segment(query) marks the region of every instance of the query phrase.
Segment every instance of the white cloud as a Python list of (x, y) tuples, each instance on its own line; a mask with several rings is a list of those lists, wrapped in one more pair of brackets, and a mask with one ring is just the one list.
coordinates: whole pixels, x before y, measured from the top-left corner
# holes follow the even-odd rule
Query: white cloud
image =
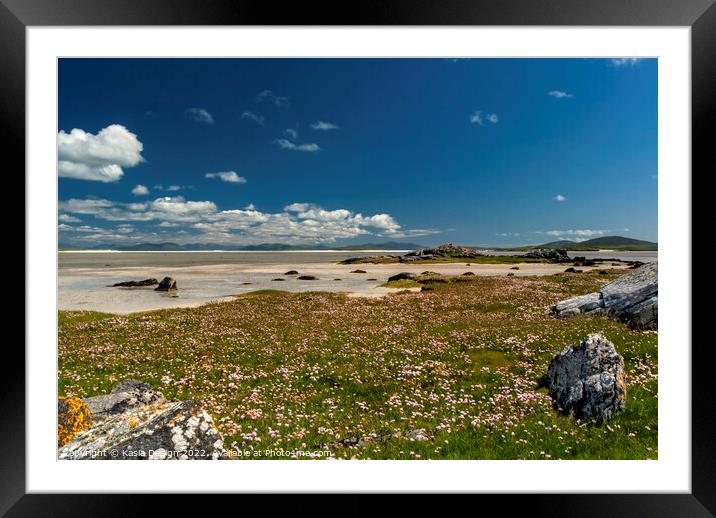
[(138, 183), (131, 191), (132, 194), (136, 196), (142, 196), (147, 195), (149, 194), (149, 190), (146, 186), (139, 184)]
[(243, 208), (246, 210), (255, 210), (255, 206), (252, 202), (245, 207)]
[(622, 58), (617, 58), (611, 59), (611, 61), (612, 65), (617, 66), (632, 66), (636, 64), (639, 60), (639, 58), (628, 57), (624, 57)]
[(483, 115), (482, 111), (475, 111), (469, 118), (470, 122), (474, 124), (483, 125), (485, 121), (489, 121), (491, 123), (495, 124), (498, 122), (498, 118), (497, 114), (493, 113)]
[(64, 223), (77, 223), (81, 221), (80, 219), (74, 216), (72, 216), (68, 214), (60, 214), (58, 217), (58, 221), (60, 221)]
[(186, 115), (191, 119), (197, 122), (208, 124), (214, 124), (215, 121), (211, 113), (206, 110), (207, 109), (194, 107), (186, 110)]
[(278, 96), (274, 94), (271, 90), (264, 90), (258, 94), (256, 98), (257, 102), (261, 102), (265, 101), (273, 104), (278, 107), (285, 107), (289, 105), (289, 101), (288, 97)]
[(298, 140), (298, 130), (288, 128), (284, 130), (284, 134), (294, 140)]
[(497, 233), (494, 235), (501, 237), (519, 237), (520, 235), (520, 233), (506, 232), (508, 233)]
[(213, 201), (187, 201), (181, 196), (175, 197), (165, 197), (159, 198), (150, 203), (149, 207), (153, 210), (171, 214), (183, 214), (200, 213), (215, 212), (217, 208)]
[[(212, 201), (188, 201), (181, 197), (164, 197), (145, 203), (124, 203), (93, 199), (83, 200), (74, 199), (60, 202), (62, 210), (89, 213), (99, 220), (122, 222), (116, 228), (108, 229), (87, 226), (72, 227), (65, 222), (59, 223), (64, 233), (76, 244), (89, 243), (91, 235), (94, 243), (157, 242), (157, 237), (179, 243), (250, 244), (273, 242), (296, 243), (332, 243), (339, 239), (366, 235), (395, 238), (422, 236), (437, 233), (435, 229), (404, 229), (391, 215), (384, 213), (365, 215), (344, 208), (326, 209), (311, 203), (293, 203), (286, 206), (283, 212), (267, 213), (256, 210), (252, 204), (243, 209), (219, 210)], [(135, 222), (144, 224), (134, 227)], [(152, 228), (162, 233), (158, 234)]]
[(568, 230), (560, 230), (538, 231), (534, 233), (540, 234), (544, 234), (555, 237), (572, 239), (576, 241), (583, 241), (592, 238), (602, 236), (610, 232), (610, 230), (592, 229), (570, 229)]
[(241, 119), (246, 120), (250, 120), (255, 122), (260, 125), (263, 125), (265, 121), (265, 117), (254, 113), (249, 111), (244, 111), (241, 116)]
[(553, 97), (558, 99), (565, 98), (569, 98), (573, 97), (572, 94), (567, 93), (567, 92), (557, 90), (553, 90), (548, 92), (547, 95), (549, 95)]
[(58, 166), (58, 176), (63, 177), (94, 181), (100, 181), (105, 183), (118, 181), (124, 173), (122, 168), (135, 166), (144, 160), (141, 154), (144, 145), (138, 140), (136, 135), (130, 132), (123, 126), (116, 124), (112, 124), (99, 131), (96, 135), (77, 128), (72, 129), (69, 134), (61, 130), (57, 136)]
[(316, 143), (297, 144), (293, 143), (286, 139), (277, 139), (275, 142), (283, 149), (307, 152), (315, 152), (320, 150), (320, 147)]
[(560, 194), (557, 194), (553, 199), (558, 202), (562, 202), (566, 200), (567, 199), (564, 195)]
[(311, 128), (315, 130), (332, 130), (340, 128), (336, 125), (332, 123), (324, 121), (317, 121), (312, 124), (311, 123)]
[(234, 171), (226, 171), (228, 172), (206, 173), (205, 178), (218, 178), (224, 182), (234, 183), (238, 183), (242, 184), (247, 182), (246, 178), (240, 176)]

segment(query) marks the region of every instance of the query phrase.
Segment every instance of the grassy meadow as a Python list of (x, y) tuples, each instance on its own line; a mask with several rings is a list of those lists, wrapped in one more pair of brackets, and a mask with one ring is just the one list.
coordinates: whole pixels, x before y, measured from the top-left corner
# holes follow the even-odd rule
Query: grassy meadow
[[(59, 395), (85, 397), (108, 392), (118, 381), (130, 377), (148, 382), (171, 399), (193, 399), (213, 416), (228, 448), (253, 451), (276, 450), (329, 451), (334, 458), (379, 459), (657, 459), (657, 332), (631, 332), (624, 324), (602, 317), (550, 318), (549, 307), (559, 300), (593, 291), (617, 274), (583, 273), (525, 277), (463, 277), (429, 285), (424, 292), (400, 292), (378, 299), (351, 297), (342, 294), (265, 291), (238, 296), (230, 302), (121, 316), (87, 312), (59, 312)], [(603, 425), (585, 424), (555, 413), (545, 389), (535, 388), (554, 354), (596, 331), (603, 331), (626, 361), (627, 408)], [(427, 440), (415, 440), (414, 430), (420, 430)]]

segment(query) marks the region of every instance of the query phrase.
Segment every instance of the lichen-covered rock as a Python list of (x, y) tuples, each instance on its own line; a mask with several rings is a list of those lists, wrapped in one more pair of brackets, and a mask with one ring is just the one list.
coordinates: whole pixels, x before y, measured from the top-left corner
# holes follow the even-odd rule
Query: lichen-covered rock
[(59, 449), (58, 459), (135, 460), (208, 460), (225, 458), (226, 454), (222, 437), (216, 428), (210, 416), (191, 401), (170, 402), (161, 401), (155, 403), (130, 409), (120, 414), (111, 415), (90, 429), (78, 435), (71, 441)]
[(555, 407), (564, 414), (570, 414), (580, 420), (601, 422), (610, 418), (614, 413), (623, 409), (626, 401), (626, 387), (624, 377), (624, 361), (622, 356), (618, 354), (613, 345), (602, 333), (590, 334), (576, 347), (568, 346), (553, 358), (546, 374), (541, 381), (541, 386), (547, 387)]
[(115, 386), (110, 394), (77, 400), (86, 410), (86, 415), (91, 418), (91, 427), (87, 426), (59, 445), (58, 459), (99, 459), (114, 460), (165, 459), (169, 460), (182, 459), (196, 460), (226, 458), (223, 439), (210, 416), (191, 401), (168, 402), (161, 393), (153, 390), (151, 385), (135, 380), (124, 380)]
[(161, 401), (165, 401), (163, 394), (153, 390), (151, 385), (137, 380), (128, 379), (122, 381), (115, 386), (109, 394), (90, 397), (83, 400), (90, 410), (95, 419), (105, 417), (110, 415), (123, 413), (129, 409)]
[(164, 277), (155, 290), (156, 291), (173, 291), (178, 289), (176, 280), (171, 277)]
[(63, 446), (72, 440), (77, 434), (90, 428), (92, 424), (92, 419), (91, 412), (87, 405), (80, 399), (76, 397), (70, 397), (66, 398), (59, 398), (58, 403), (58, 446)]
[(551, 312), (556, 317), (570, 316), (582, 313), (590, 314), (597, 313), (604, 313), (615, 317), (636, 329), (658, 329), (658, 262), (652, 262), (641, 266), (604, 285), (598, 292), (576, 297), (562, 301), (552, 307)]

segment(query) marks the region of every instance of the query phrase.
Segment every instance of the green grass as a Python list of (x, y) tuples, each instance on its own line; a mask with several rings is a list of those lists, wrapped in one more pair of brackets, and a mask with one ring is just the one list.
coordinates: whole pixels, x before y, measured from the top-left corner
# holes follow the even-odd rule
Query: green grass
[[(452, 256), (444, 256), (433, 259), (412, 261), (404, 264), (432, 264), (455, 263), (478, 264), (502, 264), (525, 263), (545, 263), (550, 261), (545, 259), (531, 258), (527, 258), (515, 256), (480, 256), (474, 257)], [(386, 264), (399, 262), (397, 258), (393, 259), (365, 257), (353, 258), (339, 262), (338, 264)]]
[(404, 289), (409, 288), (418, 288), (422, 286), (422, 285), (414, 280), (406, 279), (400, 279), (402, 280), (389, 281), (385, 283), (380, 285), (380, 287), (395, 288), (400, 288)]
[[(60, 312), (58, 356), (60, 394), (84, 397), (108, 392), (122, 378), (136, 378), (149, 382), (171, 399), (194, 399), (214, 417), (228, 447), (264, 452), (267, 448), (311, 450), (322, 447), (338, 458), (410, 459), (657, 459), (657, 333), (631, 331), (619, 322), (602, 317), (549, 318), (549, 305), (565, 298), (593, 291), (616, 275), (583, 274), (536, 277), (464, 277), (458, 282), (431, 285), (431, 291), (397, 293), (380, 299), (354, 298), (328, 293), (288, 293), (270, 290), (243, 295), (225, 303), (123, 316), (76, 312)], [(555, 412), (545, 390), (535, 388), (553, 355), (596, 331), (603, 331), (626, 360), (627, 408), (603, 425), (584, 424)], [(345, 447), (339, 440), (351, 437), (379, 438), (362, 446)], [(419, 428), (431, 438), (424, 442), (395, 437)]]

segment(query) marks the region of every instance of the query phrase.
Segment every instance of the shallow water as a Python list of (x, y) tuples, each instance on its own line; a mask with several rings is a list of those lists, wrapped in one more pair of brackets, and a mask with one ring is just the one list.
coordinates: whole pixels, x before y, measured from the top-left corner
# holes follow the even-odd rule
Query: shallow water
[[(394, 290), (378, 287), (390, 276), (401, 271), (417, 273), (427, 269), (450, 275), (458, 275), (469, 269), (479, 275), (507, 275), (512, 265), (473, 265), (469, 267), (460, 263), (431, 264), (337, 265), (339, 261), (350, 257), (375, 255), (379, 252), (314, 252), (292, 252), (62, 252), (58, 254), (58, 308), (69, 310), (90, 310), (115, 313), (127, 313), (167, 308), (197, 306), (208, 302), (226, 300), (237, 294), (264, 289), (275, 289), (289, 291), (314, 291), (345, 292), (365, 296), (381, 296)], [(165, 276), (176, 277), (179, 288), (175, 293), (155, 292), (154, 287), (132, 288), (117, 288), (108, 286), (121, 281), (155, 278), (159, 280)], [(563, 265), (536, 263), (521, 265), (516, 275), (543, 275), (565, 270)], [(591, 257), (621, 258), (627, 260), (656, 260), (656, 253), (611, 253), (591, 252)], [(298, 270), (301, 275), (314, 275), (318, 280), (308, 281), (284, 274), (289, 270)], [(351, 274), (356, 269), (366, 270), (366, 274)], [(590, 256), (588, 251), (577, 255)], [(274, 281), (277, 277), (285, 280)]]

